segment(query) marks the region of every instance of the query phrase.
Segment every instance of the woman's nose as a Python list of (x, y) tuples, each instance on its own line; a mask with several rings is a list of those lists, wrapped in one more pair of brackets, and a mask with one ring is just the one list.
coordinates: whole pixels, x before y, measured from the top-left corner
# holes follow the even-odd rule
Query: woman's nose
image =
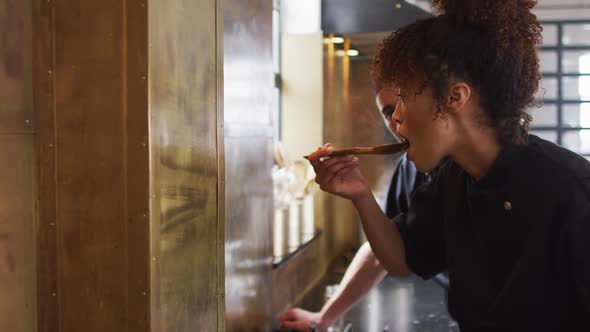
[[(403, 120), (402, 117), (403, 116), (402, 114), (405, 110), (405, 108), (402, 101), (400, 99), (397, 104), (395, 109), (391, 117), (392, 122), (395, 123), (396, 128), (400, 124), (401, 124)], [(402, 109), (403, 107), (403, 111)]]

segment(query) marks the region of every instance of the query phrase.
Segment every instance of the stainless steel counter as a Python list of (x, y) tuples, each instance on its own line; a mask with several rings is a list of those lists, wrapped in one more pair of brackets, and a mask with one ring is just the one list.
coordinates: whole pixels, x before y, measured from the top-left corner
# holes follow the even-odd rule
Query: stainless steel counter
[[(433, 281), (424, 281), (417, 277), (403, 278), (387, 277), (344, 316), (339, 325), (332, 331), (354, 331), (379, 332), (383, 331), (396, 332), (416, 332), (420, 331), (437, 332), (459, 332), (458, 324), (449, 317), (445, 302), (445, 295), (443, 289)], [(336, 273), (332, 273), (327, 276), (313, 289), (305, 296), (299, 306), (306, 309), (315, 311), (320, 309), (324, 302), (324, 294), (327, 285), (337, 283), (343, 275)]]

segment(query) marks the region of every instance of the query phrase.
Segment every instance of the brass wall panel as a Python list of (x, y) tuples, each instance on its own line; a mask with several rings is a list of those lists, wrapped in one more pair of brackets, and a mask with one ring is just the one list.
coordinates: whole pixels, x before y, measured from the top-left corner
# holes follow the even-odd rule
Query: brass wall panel
[(270, 275), (272, 260), (272, 181), (269, 170), (272, 166), (272, 137), (255, 137), (231, 136), (226, 138), (226, 242), (225, 246), (226, 272), (226, 322), (228, 331), (242, 331), (265, 330), (271, 313)]
[[(55, 3), (56, 63), (56, 145), (58, 157), (56, 161), (57, 175), (57, 210), (59, 277), (58, 293), (60, 309), (60, 330), (65, 331), (74, 331), (85, 325), (89, 330), (98, 331), (123, 329), (125, 325), (126, 284), (120, 276), (126, 272), (125, 233), (125, 167), (123, 157), (124, 124), (121, 74), (123, 70), (120, 51), (122, 28), (122, 13), (107, 9), (117, 5), (118, 1), (97, 2), (93, 4), (69, 1)], [(94, 86), (82, 83), (87, 80), (96, 82)], [(91, 31), (95, 32), (93, 36), (86, 36)], [(110, 43), (104, 40), (110, 36)]]
[(31, 1), (11, 0), (0, 0), (0, 124), (0, 133), (33, 133), (33, 129), (32, 74), (32, 29), (31, 18), (32, 14)]
[(58, 284), (56, 208), (55, 162), (56, 158), (55, 139), (55, 111), (53, 74), (55, 70), (54, 59), (54, 29), (53, 25), (54, 19), (53, 8), (51, 2), (35, 1), (33, 8), (34, 45), (33, 60), (35, 120), (39, 124), (36, 137), (37, 181), (37, 250), (38, 328), (39, 332), (50, 332), (59, 331), (59, 316), (60, 309), (57, 294)]
[(36, 291), (34, 217), (34, 137), (30, 135), (14, 135), (0, 134), (0, 152), (8, 158), (0, 158), (0, 225), (0, 294), (0, 331), (31, 332), (36, 331)]
[(123, 43), (127, 46), (123, 48), (123, 76), (124, 133), (125, 165), (126, 216), (127, 270), (127, 297), (126, 301), (127, 331), (145, 332), (151, 330), (150, 317), (151, 313), (150, 288), (150, 216), (149, 203), (150, 186), (149, 125), (148, 54), (148, 10), (146, 0), (125, 0), (123, 4)]
[(37, 304), (35, 227), (35, 197), (34, 193), (35, 183), (34, 126), (32, 110), (32, 59), (32, 27), (31, 22), (32, 10), (30, 1), (0, 0), (0, 152), (3, 157), (0, 162), (0, 295), (0, 331), (32, 332), (37, 330), (36, 311)]
[(133, 0), (122, 2), (114, 1), (96, 2), (63, 1), (59, 2), (35, 2), (34, 12), (35, 32), (35, 99), (36, 117), (40, 125), (37, 140), (38, 171), (39, 297), (39, 325), (43, 331), (144, 331), (149, 329), (149, 296), (148, 179), (146, 58), (147, 52), (145, 3)]
[(237, 125), (257, 128), (264, 127), (272, 127), (272, 89), (274, 85), (272, 61), (272, 1), (266, 0), (243, 1), (239, 0), (224, 0), (224, 34), (223, 38), (224, 48), (224, 111), (225, 123), (229, 125)]
[(218, 185), (218, 96), (216, 76), (219, 72), (217, 47), (217, 2), (213, 0), (150, 0), (149, 5), (149, 61), (151, 182), (152, 282), (152, 325), (154, 331), (218, 331), (224, 324), (218, 321), (218, 311), (223, 298), (220, 285), (223, 260), (219, 238), (218, 208), (219, 204)]
[(266, 0), (245, 1), (237, 0), (225, 0), (224, 5), (224, 83), (225, 155), (226, 199), (225, 221), (225, 257), (226, 327), (227, 331), (267, 331), (271, 320), (271, 295), (270, 291), (272, 248), (272, 181), (271, 177), (273, 136), (272, 109), (273, 72), (272, 65), (272, 1)]
[(217, 41), (216, 70), (217, 92), (216, 90), (217, 113), (216, 125), (217, 129), (217, 165), (218, 175), (217, 194), (218, 200), (217, 213), (218, 225), (217, 232), (218, 246), (217, 287), (217, 291), (220, 295), (217, 299), (217, 318), (218, 320), (217, 331), (226, 331), (225, 316), (225, 216), (225, 208), (226, 204), (225, 191), (225, 136), (224, 129), (225, 125), (224, 114), (224, 51), (223, 38), (224, 34), (223, 5), (223, 0), (216, 1), (216, 35)]

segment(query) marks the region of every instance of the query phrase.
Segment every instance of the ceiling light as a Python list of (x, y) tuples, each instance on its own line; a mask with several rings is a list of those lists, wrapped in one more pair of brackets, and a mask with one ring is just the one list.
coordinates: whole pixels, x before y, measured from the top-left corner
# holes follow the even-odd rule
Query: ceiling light
[(347, 52), (348, 55), (351, 56), (357, 56), (359, 55), (359, 51), (355, 49), (349, 49)]

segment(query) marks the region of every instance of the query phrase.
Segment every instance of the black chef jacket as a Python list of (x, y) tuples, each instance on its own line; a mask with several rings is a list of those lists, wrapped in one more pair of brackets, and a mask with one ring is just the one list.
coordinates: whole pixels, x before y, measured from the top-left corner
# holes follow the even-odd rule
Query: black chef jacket
[(397, 216), (395, 220), (404, 242), (407, 263), (413, 272), (426, 279), (443, 270), (448, 270), (450, 282), (449, 311), (458, 322), (462, 332), (479, 331), (590, 331), (590, 164), (585, 158), (530, 134), (527, 145), (505, 147), (485, 177), (478, 181), (474, 180), (454, 162), (448, 160), (439, 169), (429, 185), (415, 194), (408, 212)]
[(416, 189), (426, 184), (430, 181), (430, 178), (426, 175), (417, 171), (413, 163), (407, 159), (404, 154), (400, 160), (393, 175), (387, 196), (385, 213), (389, 218), (393, 218), (400, 213), (406, 213), (408, 210), (412, 196)]

